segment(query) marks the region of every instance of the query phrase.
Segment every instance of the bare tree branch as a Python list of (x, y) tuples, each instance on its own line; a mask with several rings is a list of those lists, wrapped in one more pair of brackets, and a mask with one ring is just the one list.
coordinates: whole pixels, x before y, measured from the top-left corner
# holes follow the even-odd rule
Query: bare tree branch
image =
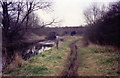
[(97, 20), (101, 19), (105, 13), (106, 11), (105, 7), (106, 8), (104, 5), (100, 6), (97, 6), (97, 4), (92, 4), (92, 6), (86, 9), (85, 9), (84, 13), (85, 19), (87, 24), (95, 24)]

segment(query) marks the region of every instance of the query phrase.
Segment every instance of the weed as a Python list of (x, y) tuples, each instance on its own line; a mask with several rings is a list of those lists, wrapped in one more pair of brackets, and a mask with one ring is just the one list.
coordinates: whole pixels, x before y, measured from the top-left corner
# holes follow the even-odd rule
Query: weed
[(70, 50), (69, 45), (69, 44), (79, 38), (77, 37), (65, 36), (61, 37), (65, 39), (65, 41), (64, 42), (60, 42), (59, 47), (59, 49), (56, 49), (55, 45), (52, 49), (46, 51), (41, 54), (39, 54), (35, 56), (30, 58), (24, 62), (22, 62), (22, 65), (19, 69), (18, 67), (18, 71), (12, 69), (12, 70), (8, 72), (6, 72), (10, 74), (6, 74), (8, 75), (13, 75), (14, 73), (15, 77), (17, 75), (24, 76), (28, 75), (26, 76), (49, 76), (47, 75), (51, 76), (55, 76), (59, 74), (64, 66), (65, 62), (66, 64), (66, 59)]
[(40, 55), (36, 55), (36, 59), (38, 57), (45, 57), (47, 55), (43, 54), (38, 54)]
[(9, 70), (3, 73), (5, 74), (9, 74), (17, 71), (14, 69), (13, 70)]
[(46, 70), (48, 69), (44, 66), (28, 66), (26, 70), (26, 72), (35, 74), (39, 74), (45, 71)]
[(114, 63), (112, 62), (117, 61), (117, 59), (111, 58), (112, 59), (108, 59), (101, 63), (104, 63), (102, 64), (109, 63)]
[(60, 56), (50, 56), (46, 58), (47, 61), (59, 59), (63, 58)]

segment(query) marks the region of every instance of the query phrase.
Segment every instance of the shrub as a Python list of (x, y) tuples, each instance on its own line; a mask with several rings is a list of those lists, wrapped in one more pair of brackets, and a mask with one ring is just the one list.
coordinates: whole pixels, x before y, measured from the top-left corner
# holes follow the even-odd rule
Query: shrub
[(45, 39), (50, 40), (55, 40), (56, 38), (56, 32), (50, 32)]
[(71, 37), (72, 36), (76, 35), (76, 31), (72, 31), (71, 33)]

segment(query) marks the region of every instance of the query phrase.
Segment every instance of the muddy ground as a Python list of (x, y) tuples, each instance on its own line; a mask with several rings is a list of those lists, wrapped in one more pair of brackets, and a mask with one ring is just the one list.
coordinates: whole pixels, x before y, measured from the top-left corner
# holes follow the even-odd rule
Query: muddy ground
[(78, 76), (77, 72), (79, 65), (80, 53), (79, 55), (80, 51), (79, 53), (77, 49), (79, 47), (76, 46), (76, 42), (79, 40), (74, 41), (74, 42), (70, 44), (70, 49), (71, 49), (66, 62), (68, 62), (65, 66), (62, 72), (61, 72), (60, 76), (67, 77)]

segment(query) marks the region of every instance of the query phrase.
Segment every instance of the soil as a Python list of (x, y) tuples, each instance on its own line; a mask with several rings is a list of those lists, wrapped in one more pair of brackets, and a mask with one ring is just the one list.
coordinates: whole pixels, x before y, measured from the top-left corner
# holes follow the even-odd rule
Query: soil
[(74, 42), (70, 44), (70, 48), (71, 50), (68, 56), (67, 61), (68, 62), (65, 66), (60, 75), (61, 76), (64, 78), (68, 77), (77, 76), (78, 76), (77, 72), (79, 65), (80, 53), (79, 55), (80, 51), (79, 53), (77, 49), (76, 42), (79, 40), (74, 41)]

